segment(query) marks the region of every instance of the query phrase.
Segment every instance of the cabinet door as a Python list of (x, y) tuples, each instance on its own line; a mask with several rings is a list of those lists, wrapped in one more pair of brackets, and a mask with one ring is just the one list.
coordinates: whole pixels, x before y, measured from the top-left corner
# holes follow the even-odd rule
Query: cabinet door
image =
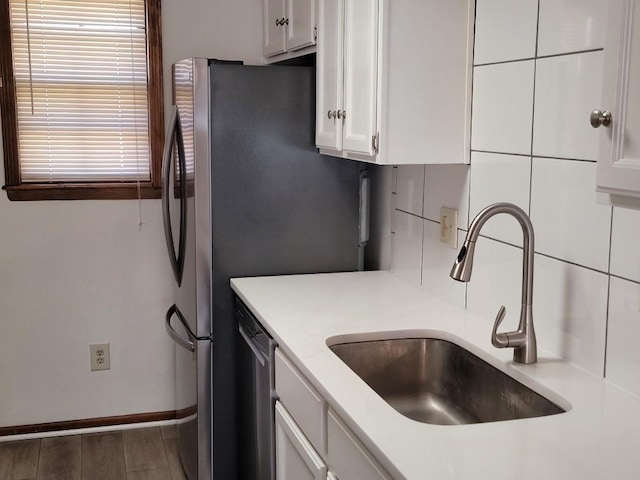
[(599, 191), (609, 193), (614, 204), (622, 204), (616, 196), (640, 198), (640, 1), (628, 0), (611, 0), (610, 5), (610, 17), (605, 52), (603, 92), (601, 105), (586, 107), (611, 112), (611, 121), (609, 125), (600, 127), (600, 144), (597, 171), (597, 185)]
[(326, 480), (327, 467), (308, 441), (281, 403), (276, 401), (275, 421), (276, 425), (276, 480)]
[(295, 50), (315, 44), (316, 40), (314, 31), (316, 26), (316, 9), (315, 0), (288, 0), (286, 20), (287, 20), (286, 29), (286, 45), (287, 51)]
[(359, 480), (363, 479), (372, 480), (391, 480), (391, 478), (363, 447), (353, 434), (331, 410), (328, 414), (328, 463), (330, 464), (335, 476), (342, 480)]
[(336, 112), (340, 109), (343, 96), (343, 26), (344, 0), (319, 0), (318, 9), (319, 14), (318, 23), (318, 40), (316, 62), (316, 145), (320, 148), (325, 148), (338, 151), (342, 149), (342, 120), (336, 118)]
[(374, 151), (372, 139), (376, 132), (377, 61), (378, 5), (378, 0), (359, 0), (357, 1), (347, 1), (345, 7), (344, 90), (344, 102), (342, 110), (346, 112), (343, 135), (343, 149), (348, 151), (373, 155)]
[(264, 30), (264, 47), (263, 52), (265, 57), (268, 57), (285, 52), (285, 35), (286, 29), (283, 23), (286, 19), (285, 0), (264, 0), (263, 14)]

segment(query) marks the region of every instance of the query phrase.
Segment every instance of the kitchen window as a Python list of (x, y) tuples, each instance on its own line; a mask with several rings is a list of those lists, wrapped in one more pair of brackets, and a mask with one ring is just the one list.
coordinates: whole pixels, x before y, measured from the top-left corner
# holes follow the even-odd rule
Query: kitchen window
[(159, 198), (163, 129), (162, 72), (160, 0), (0, 0), (0, 103), (5, 173), (5, 189), (10, 200)]

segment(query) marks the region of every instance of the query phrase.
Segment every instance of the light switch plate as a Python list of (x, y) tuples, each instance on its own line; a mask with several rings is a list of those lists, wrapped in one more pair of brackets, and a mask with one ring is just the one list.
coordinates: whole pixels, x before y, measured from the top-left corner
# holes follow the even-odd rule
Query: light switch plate
[(458, 211), (459, 210), (445, 207), (441, 207), (440, 224), (440, 243), (457, 250), (457, 221)]

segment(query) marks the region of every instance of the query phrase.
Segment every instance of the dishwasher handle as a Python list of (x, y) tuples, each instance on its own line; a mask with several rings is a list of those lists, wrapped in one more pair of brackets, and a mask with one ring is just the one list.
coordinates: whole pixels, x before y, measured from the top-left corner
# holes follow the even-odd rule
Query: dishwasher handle
[[(184, 348), (192, 352), (195, 352), (195, 342), (197, 338), (190, 330), (184, 317), (176, 305), (174, 304), (169, 309), (166, 314), (165, 321), (165, 326), (168, 333), (174, 341)], [(187, 339), (182, 336), (175, 330), (171, 324), (171, 320), (174, 314), (176, 315), (186, 331), (189, 338)]]
[(239, 324), (238, 327), (239, 332), (245, 342), (251, 350), (256, 359), (263, 368), (268, 360), (263, 354), (258, 348), (253, 340), (252, 336), (249, 334), (243, 325)]

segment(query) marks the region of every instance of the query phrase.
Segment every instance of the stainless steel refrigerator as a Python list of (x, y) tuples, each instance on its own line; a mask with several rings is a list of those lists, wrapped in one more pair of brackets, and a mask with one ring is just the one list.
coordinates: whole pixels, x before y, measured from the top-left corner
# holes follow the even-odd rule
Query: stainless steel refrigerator
[(314, 146), (315, 93), (313, 68), (288, 66), (248, 66), (194, 57), (173, 65), (173, 106), (163, 164), (163, 204), (166, 240), (175, 281), (174, 304), (167, 312), (165, 327), (176, 343), (176, 394), (180, 459), (189, 480), (232, 480), (239, 478), (244, 452), (236, 386), (245, 373), (236, 368), (238, 336), (229, 277), (345, 271), (356, 270), (363, 249), (359, 234), (361, 163), (319, 155)]

